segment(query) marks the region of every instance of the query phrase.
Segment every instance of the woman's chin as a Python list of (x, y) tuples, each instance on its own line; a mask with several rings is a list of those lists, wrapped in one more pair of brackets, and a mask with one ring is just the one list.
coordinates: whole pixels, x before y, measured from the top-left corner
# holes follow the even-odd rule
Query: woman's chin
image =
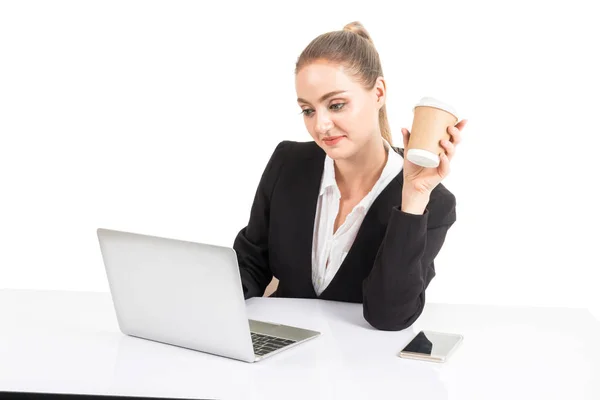
[(332, 148), (324, 145), (323, 149), (329, 157), (333, 159), (334, 160), (339, 160), (348, 158), (352, 153), (350, 146), (341, 146)]

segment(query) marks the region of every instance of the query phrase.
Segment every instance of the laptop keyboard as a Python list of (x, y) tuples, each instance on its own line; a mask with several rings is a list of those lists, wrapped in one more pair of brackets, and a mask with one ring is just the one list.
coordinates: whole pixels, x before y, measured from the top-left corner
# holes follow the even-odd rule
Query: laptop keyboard
[(262, 356), (287, 346), (291, 344), (295, 343), (295, 341), (280, 338), (268, 335), (252, 332), (251, 334), (255, 355)]

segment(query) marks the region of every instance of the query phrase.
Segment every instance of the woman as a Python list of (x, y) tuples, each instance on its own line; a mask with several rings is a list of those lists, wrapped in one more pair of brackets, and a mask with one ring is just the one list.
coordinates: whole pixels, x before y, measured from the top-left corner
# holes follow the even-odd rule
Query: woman
[[(435, 274), (434, 259), (442, 247), (448, 230), (455, 221), (455, 198), (440, 182), (449, 172), (449, 165), (466, 119), (447, 129), (453, 139), (441, 143), (445, 151), (438, 168), (422, 168), (403, 158), (401, 150), (393, 147), (385, 109), (386, 87), (378, 54), (368, 34), (359, 22), (347, 24), (342, 31), (330, 32), (315, 38), (300, 55), (296, 65), (296, 90), (306, 127), (313, 140), (309, 142), (283, 141), (276, 147), (261, 178), (252, 207), (248, 225), (238, 233), (233, 246), (237, 253), (245, 298), (261, 296), (274, 276), (279, 279), (276, 297), (313, 298), (362, 303), (364, 317), (373, 327), (383, 330), (400, 330), (409, 327), (421, 314), (425, 301), (425, 290)], [(402, 129), (405, 149), (411, 133)]]

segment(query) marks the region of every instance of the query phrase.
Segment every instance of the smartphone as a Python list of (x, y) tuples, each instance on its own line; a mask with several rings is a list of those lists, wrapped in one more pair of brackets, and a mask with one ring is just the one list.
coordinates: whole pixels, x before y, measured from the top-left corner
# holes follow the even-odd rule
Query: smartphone
[(398, 357), (442, 363), (446, 361), (463, 340), (463, 336), (458, 334), (445, 333), (429, 331), (421, 331), (399, 352)]

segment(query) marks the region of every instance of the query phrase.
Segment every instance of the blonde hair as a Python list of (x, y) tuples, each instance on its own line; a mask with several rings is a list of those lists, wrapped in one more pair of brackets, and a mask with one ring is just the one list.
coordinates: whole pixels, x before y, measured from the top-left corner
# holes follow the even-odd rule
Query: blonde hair
[[(324, 33), (312, 40), (299, 56), (296, 64), (295, 73), (297, 74), (301, 68), (319, 59), (341, 64), (368, 90), (374, 87), (378, 77), (383, 77), (383, 73), (379, 55), (369, 34), (360, 22), (354, 21), (344, 26), (343, 30)], [(392, 141), (385, 103), (379, 111), (379, 125), (381, 134), (391, 145)]]

